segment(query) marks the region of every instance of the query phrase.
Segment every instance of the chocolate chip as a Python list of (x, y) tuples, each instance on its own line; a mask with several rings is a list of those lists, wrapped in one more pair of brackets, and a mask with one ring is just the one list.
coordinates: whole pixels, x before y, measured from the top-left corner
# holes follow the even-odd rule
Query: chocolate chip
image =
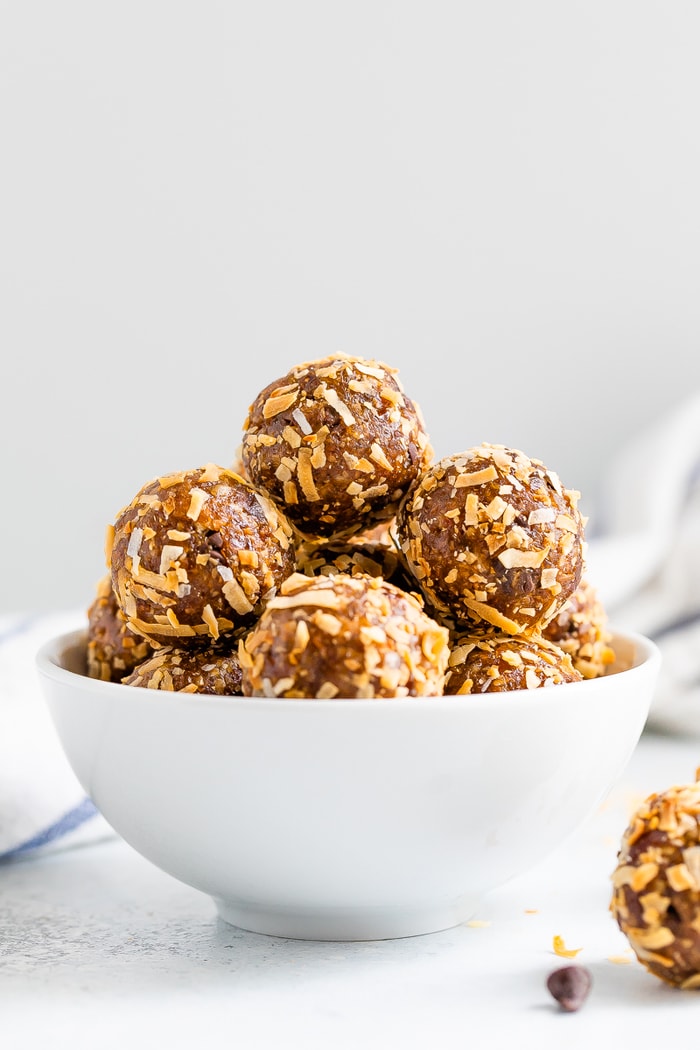
[(563, 1009), (569, 1012), (573, 1012), (579, 1009), (585, 1001), (590, 991), (592, 983), (592, 977), (590, 971), (584, 967), (577, 965), (570, 965), (558, 969), (549, 974), (546, 984), (550, 993)]

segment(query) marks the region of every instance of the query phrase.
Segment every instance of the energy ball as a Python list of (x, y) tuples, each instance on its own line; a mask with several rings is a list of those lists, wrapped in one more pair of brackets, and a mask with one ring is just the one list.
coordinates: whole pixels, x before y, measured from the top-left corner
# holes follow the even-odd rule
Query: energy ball
[(88, 625), (87, 632), (87, 668), (89, 677), (107, 681), (118, 682), (153, 651), (152, 646), (142, 637), (133, 633), (128, 627), (126, 619), (119, 606), (112, 587), (111, 579), (108, 574), (98, 582), (96, 595), (87, 612)]
[(650, 972), (668, 983), (684, 989), (700, 988), (700, 783), (670, 787), (665, 791), (650, 795), (632, 817), (623, 835), (612, 880), (613, 888), (610, 911), (638, 959)]
[(127, 676), (122, 680), (124, 684), (168, 691), (216, 695), (241, 695), (241, 669), (236, 645), (224, 647), (220, 644), (201, 647), (196, 645), (185, 648), (163, 646), (153, 655), (141, 663)]
[(544, 628), (543, 635), (570, 655), (574, 666), (586, 679), (601, 677), (615, 660), (615, 653), (610, 644), (611, 634), (607, 627), (607, 614), (596, 590), (587, 579), (583, 578), (577, 589), (560, 611)]
[(397, 370), (376, 361), (341, 354), (298, 365), (282, 378), (268, 385), (256, 398), (245, 422), (241, 457), (250, 479), (282, 507), (293, 524), (307, 537), (343, 538), (368, 530), (393, 517), (402, 497), (433, 457), (418, 405), (406, 396), (397, 377)]
[(163, 644), (203, 635), (214, 640), (253, 620), (296, 566), (293, 530), (278, 507), (237, 474), (210, 463), (205, 468), (162, 476), (145, 485), (117, 518), (113, 531), (110, 560), (113, 586), (121, 608), (132, 631)]
[(381, 577), (404, 590), (418, 591), (415, 580), (404, 570), (402, 561), (396, 549), (383, 543), (343, 542), (339, 542), (303, 544), (297, 549), (297, 570), (308, 576), (331, 575), (342, 573), (354, 576), (362, 576)]
[(428, 468), (401, 505), (394, 526), (409, 569), (415, 576), (430, 605), (460, 623), (487, 622), (509, 634), (539, 630), (552, 619), (578, 587), (583, 569), (585, 523), (577, 507), (578, 492), (564, 488), (557, 475), (537, 460), (503, 445), (485, 444), (445, 458)]
[(447, 630), (426, 616), (418, 600), (382, 579), (339, 574), (309, 578), (297, 572), (283, 584), (278, 595), (269, 602), (255, 627), (240, 645), (244, 695), (292, 698), (385, 698), (441, 695), (449, 650)]
[(541, 637), (521, 635), (514, 636), (487, 629), (458, 636), (452, 644), (445, 681), (445, 695), (458, 695), (526, 689), (534, 689), (583, 680), (582, 676), (574, 667), (570, 656), (554, 645)]

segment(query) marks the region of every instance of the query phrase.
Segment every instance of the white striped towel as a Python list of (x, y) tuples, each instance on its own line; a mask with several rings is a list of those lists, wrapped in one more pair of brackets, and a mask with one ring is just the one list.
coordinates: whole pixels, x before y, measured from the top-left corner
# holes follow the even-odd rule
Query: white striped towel
[(52, 849), (91, 842), (114, 834), (84, 793), (64, 755), (44, 698), (35, 662), (37, 649), (50, 638), (63, 632), (86, 626), (86, 614), (81, 612), (33, 616), (20, 615), (0, 617), (0, 861), (32, 855)]

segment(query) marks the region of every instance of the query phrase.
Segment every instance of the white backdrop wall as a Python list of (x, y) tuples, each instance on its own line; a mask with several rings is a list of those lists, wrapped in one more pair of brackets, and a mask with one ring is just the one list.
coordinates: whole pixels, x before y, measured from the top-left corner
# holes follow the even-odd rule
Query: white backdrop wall
[(2, 349), (2, 481), (0, 611), (86, 607), (102, 572), (104, 527), (145, 481), (162, 472), (233, 460), (247, 406), (262, 386), (300, 361), (341, 350), (378, 358), (397, 367), (408, 393), (420, 402), (438, 456), (487, 440), (515, 445), (557, 470), (566, 484), (580, 489), (594, 529), (601, 478), (615, 449), (700, 384), (700, 136), (698, 132), (700, 4), (675, 0), (561, 0), (493, 3), (377, 1), (214, 2), (0, 2), (0, 345)]

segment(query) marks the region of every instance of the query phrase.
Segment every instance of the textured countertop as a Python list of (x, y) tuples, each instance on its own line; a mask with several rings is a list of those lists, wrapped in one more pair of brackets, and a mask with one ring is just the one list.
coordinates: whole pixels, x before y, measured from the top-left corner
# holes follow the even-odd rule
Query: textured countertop
[[(251, 934), (222, 923), (209, 899), (156, 869), (117, 838), (0, 865), (0, 1014), (3, 1045), (19, 1050), (55, 1044), (61, 1047), (353, 1047), (509, 1047), (523, 1044), (523, 1025), (527, 1025), (527, 1046), (582, 1048), (624, 1026), (625, 1041), (659, 1045), (687, 1038), (689, 1026), (700, 1020), (700, 994), (673, 990), (646, 972), (636, 960), (608, 912), (609, 878), (630, 808), (649, 792), (694, 778), (700, 743), (645, 733), (620, 782), (590, 820), (539, 867), (488, 896), (472, 922), (440, 933), (392, 941), (345, 943), (293, 941)], [(546, 974), (567, 962), (552, 951), (555, 934), (580, 952), (575, 960), (593, 972), (593, 990), (580, 1012), (568, 1014), (560, 1010), (545, 988)]]

